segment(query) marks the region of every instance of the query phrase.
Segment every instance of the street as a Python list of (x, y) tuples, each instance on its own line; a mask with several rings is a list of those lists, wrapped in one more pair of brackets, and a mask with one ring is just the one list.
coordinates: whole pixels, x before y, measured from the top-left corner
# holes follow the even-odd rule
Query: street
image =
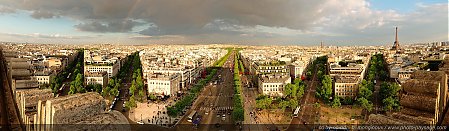
[[(178, 125), (178, 130), (181, 127), (189, 127), (193, 128), (193, 124), (187, 121), (187, 115), (191, 113), (193, 110), (197, 111), (197, 117), (201, 117), (201, 121), (198, 129), (206, 131), (206, 130), (225, 129), (232, 129), (235, 127), (231, 115), (232, 110), (233, 106), (233, 100), (232, 98), (234, 94), (233, 79), (233, 71), (234, 57), (234, 53), (233, 51), (221, 69), (218, 70), (216, 75), (213, 78), (203, 89), (189, 111), (183, 117)], [(217, 81), (217, 84), (214, 82)]]
[(298, 117), (292, 119), (291, 123), (288, 129), (289, 130), (311, 130), (314, 128), (305, 126), (305, 124), (309, 124), (313, 125), (316, 117), (320, 117), (316, 115), (316, 108), (314, 107), (314, 103), (317, 102), (317, 98), (316, 100), (315, 95), (318, 79), (317, 81), (317, 76), (315, 72), (317, 71), (317, 68), (315, 68), (313, 75), (311, 80), (307, 81), (305, 81), (307, 85), (307, 89), (305, 93), (305, 96), (303, 96), (300, 102), (300, 112), (298, 116)]
[[(256, 87), (247, 87), (251, 85), (242, 84), (243, 91), (245, 103), (244, 104), (245, 115), (245, 119), (243, 123), (245, 124), (244, 127), (245, 130), (262, 130), (265, 128), (264, 125), (260, 125), (261, 123), (255, 118), (256, 114), (255, 115), (256, 109), (256, 100), (258, 93), (258, 88)], [(242, 82), (245, 83), (248, 81), (247, 77), (246, 75), (242, 75)], [(250, 113), (253, 112), (254, 114)]]

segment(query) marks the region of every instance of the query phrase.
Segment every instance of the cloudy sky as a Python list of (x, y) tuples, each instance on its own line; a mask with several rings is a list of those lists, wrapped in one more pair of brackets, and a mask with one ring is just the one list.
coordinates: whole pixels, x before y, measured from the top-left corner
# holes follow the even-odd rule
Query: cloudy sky
[(315, 45), (322, 41), (329, 45), (382, 45), (391, 44), (394, 40), (394, 27), (399, 26), (399, 42), (404, 43), (410, 43), (448, 40), (448, 1), (444, 0), (0, 0), (0, 41), (75, 44), (111, 43), (128, 44), (169, 44), (214, 43), (231, 43), (265, 45)]

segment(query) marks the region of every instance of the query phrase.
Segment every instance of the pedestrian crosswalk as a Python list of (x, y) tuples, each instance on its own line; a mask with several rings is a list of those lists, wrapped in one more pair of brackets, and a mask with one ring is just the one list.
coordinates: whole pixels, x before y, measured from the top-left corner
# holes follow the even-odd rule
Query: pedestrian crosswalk
[(227, 107), (200, 107), (200, 110), (208, 110), (206, 111), (213, 110), (231, 110), (234, 108), (230, 106), (225, 106)]
[(210, 96), (206, 95), (205, 97), (204, 95), (199, 97), (210, 98), (219, 98), (217, 97), (224, 98), (233, 98), (233, 95), (224, 95), (214, 96)]

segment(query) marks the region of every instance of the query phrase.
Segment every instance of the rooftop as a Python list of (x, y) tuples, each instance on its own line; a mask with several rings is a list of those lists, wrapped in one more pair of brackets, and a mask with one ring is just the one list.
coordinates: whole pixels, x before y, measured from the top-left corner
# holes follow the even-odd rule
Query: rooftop
[(291, 78), (289, 77), (291, 76), (282, 74), (276, 73), (275, 74), (271, 74), (261, 75), (259, 77), (262, 82), (267, 83), (283, 83), (289, 79)]

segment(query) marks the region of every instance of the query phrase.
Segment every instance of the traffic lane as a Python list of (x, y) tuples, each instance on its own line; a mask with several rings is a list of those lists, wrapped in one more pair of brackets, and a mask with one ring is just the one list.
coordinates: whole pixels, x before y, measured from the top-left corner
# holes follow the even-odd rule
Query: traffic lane
[[(212, 118), (211, 122), (205, 123), (206, 125), (204, 130), (210, 130), (211, 126), (210, 125), (218, 123), (222, 125), (232, 125), (233, 123), (231, 122), (230, 115), (229, 115), (225, 112), (218, 113), (218, 107), (232, 107), (233, 105), (232, 101), (228, 99), (231, 97), (224, 97), (227, 95), (229, 96), (230, 93), (233, 93), (232, 86), (233, 75), (231, 75), (230, 69), (231, 69), (229, 65), (233, 59), (228, 59), (228, 61), (224, 63), (224, 68), (221, 69), (221, 77), (224, 81), (219, 82), (216, 87), (215, 90), (217, 90), (218, 95), (214, 102), (216, 109), (210, 113), (209, 118)], [(225, 115), (225, 119), (224, 122), (222, 117), (223, 113), (227, 115)], [(217, 128), (220, 129), (224, 127), (222, 127)], [(227, 130), (230, 127), (226, 127)], [(234, 57), (229, 57), (232, 58)]]
[(70, 73), (72, 74), (68, 77), (70, 78), (65, 78), (63, 81), (63, 85), (65, 85), (61, 88), (63, 88), (59, 95), (60, 96), (64, 96), (68, 95), (68, 93), (70, 90), (70, 84), (74, 78), (75, 75), (73, 73), (73, 69)]
[[(202, 114), (203, 114), (203, 118), (205, 117), (209, 117), (204, 121), (202, 121), (199, 128), (203, 130), (209, 130), (210, 128), (211, 123), (214, 123), (209, 121), (211, 120), (213, 122), (216, 114), (214, 111), (210, 111), (208, 115), (204, 115), (203, 111), (199, 112)], [(205, 102), (206, 98), (208, 100), (206, 101), (214, 102), (213, 106), (216, 107), (219, 100), (218, 96), (217, 98), (207, 98), (197, 97), (200, 99), (195, 100), (194, 104), (197, 103), (203, 102), (211, 104), (209, 102)], [(204, 88), (208, 88), (213, 89), (209, 92), (213, 93), (211, 95), (219, 96), (218, 95), (217, 93), (221, 92), (218, 90), (221, 89), (222, 84), (219, 84), (214, 87), (207, 86)], [(183, 117), (181, 120), (181, 125), (192, 124), (188, 122), (187, 121), (186, 115), (190, 113), (192, 110), (191, 108)], [(217, 77), (220, 73), (222, 76), (222, 78), (224, 78), (226, 71), (226, 69), (221, 68), (220, 70), (219, 68), (217, 75), (213, 77)], [(207, 90), (203, 90), (201, 94), (206, 95), (203, 93), (207, 93)], [(208, 85), (210, 84), (208, 83), (207, 83)], [(210, 119), (211, 117), (212, 119), (212, 120)], [(230, 60), (229, 58), (228, 61)], [(211, 80), (210, 82), (212, 82)]]
[[(186, 115), (190, 114), (193, 111), (191, 110), (196, 110), (202, 117), (203, 115), (203, 120), (204, 120), (204, 116), (208, 116), (203, 114), (205, 114), (205, 111), (199, 111), (200, 107), (199, 104), (204, 104), (207, 98), (203, 96), (207, 96), (209, 92), (210, 93), (214, 93), (210, 95), (218, 95), (215, 93), (219, 93), (217, 91), (213, 90), (214, 88), (209, 84), (213, 81), (209, 81), (201, 92), (197, 99), (195, 101), (192, 105), (192, 109), (189, 109), (184, 115), (181, 120), (181, 125), (189, 125), (193, 124), (189, 122), (188, 123)], [(215, 79), (218, 77), (218, 74), (217, 74), (212, 78)], [(203, 122), (205, 122), (204, 121), (200, 121)]]
[[(209, 116), (212, 117), (212, 123), (223, 123), (221, 121), (221, 113), (218, 113), (218, 107), (222, 107), (225, 106), (224, 104), (222, 95), (227, 84), (226, 85), (227, 79), (225, 78), (229, 76), (227, 74), (226, 67), (224, 71), (223, 69), (222, 75), (221, 75), (224, 80), (225, 81), (221, 82), (226, 84), (218, 84), (216, 89), (218, 94), (217, 93), (217, 98), (215, 99), (214, 104), (215, 109), (212, 114), (213, 114), (213, 116)], [(210, 124), (212, 124), (211, 123), (207, 123)], [(219, 114), (220, 116), (218, 116)]]
[(129, 98), (129, 90), (128, 92), (129, 87), (130, 86), (126, 87), (128, 86), (125, 86), (129, 84), (123, 84), (125, 85), (121, 86), (118, 99), (116, 102), (116, 104), (113, 109), (114, 110), (116, 110), (123, 113), (129, 111), (125, 109), (125, 104), (124, 106), (125, 100), (126, 102)]

